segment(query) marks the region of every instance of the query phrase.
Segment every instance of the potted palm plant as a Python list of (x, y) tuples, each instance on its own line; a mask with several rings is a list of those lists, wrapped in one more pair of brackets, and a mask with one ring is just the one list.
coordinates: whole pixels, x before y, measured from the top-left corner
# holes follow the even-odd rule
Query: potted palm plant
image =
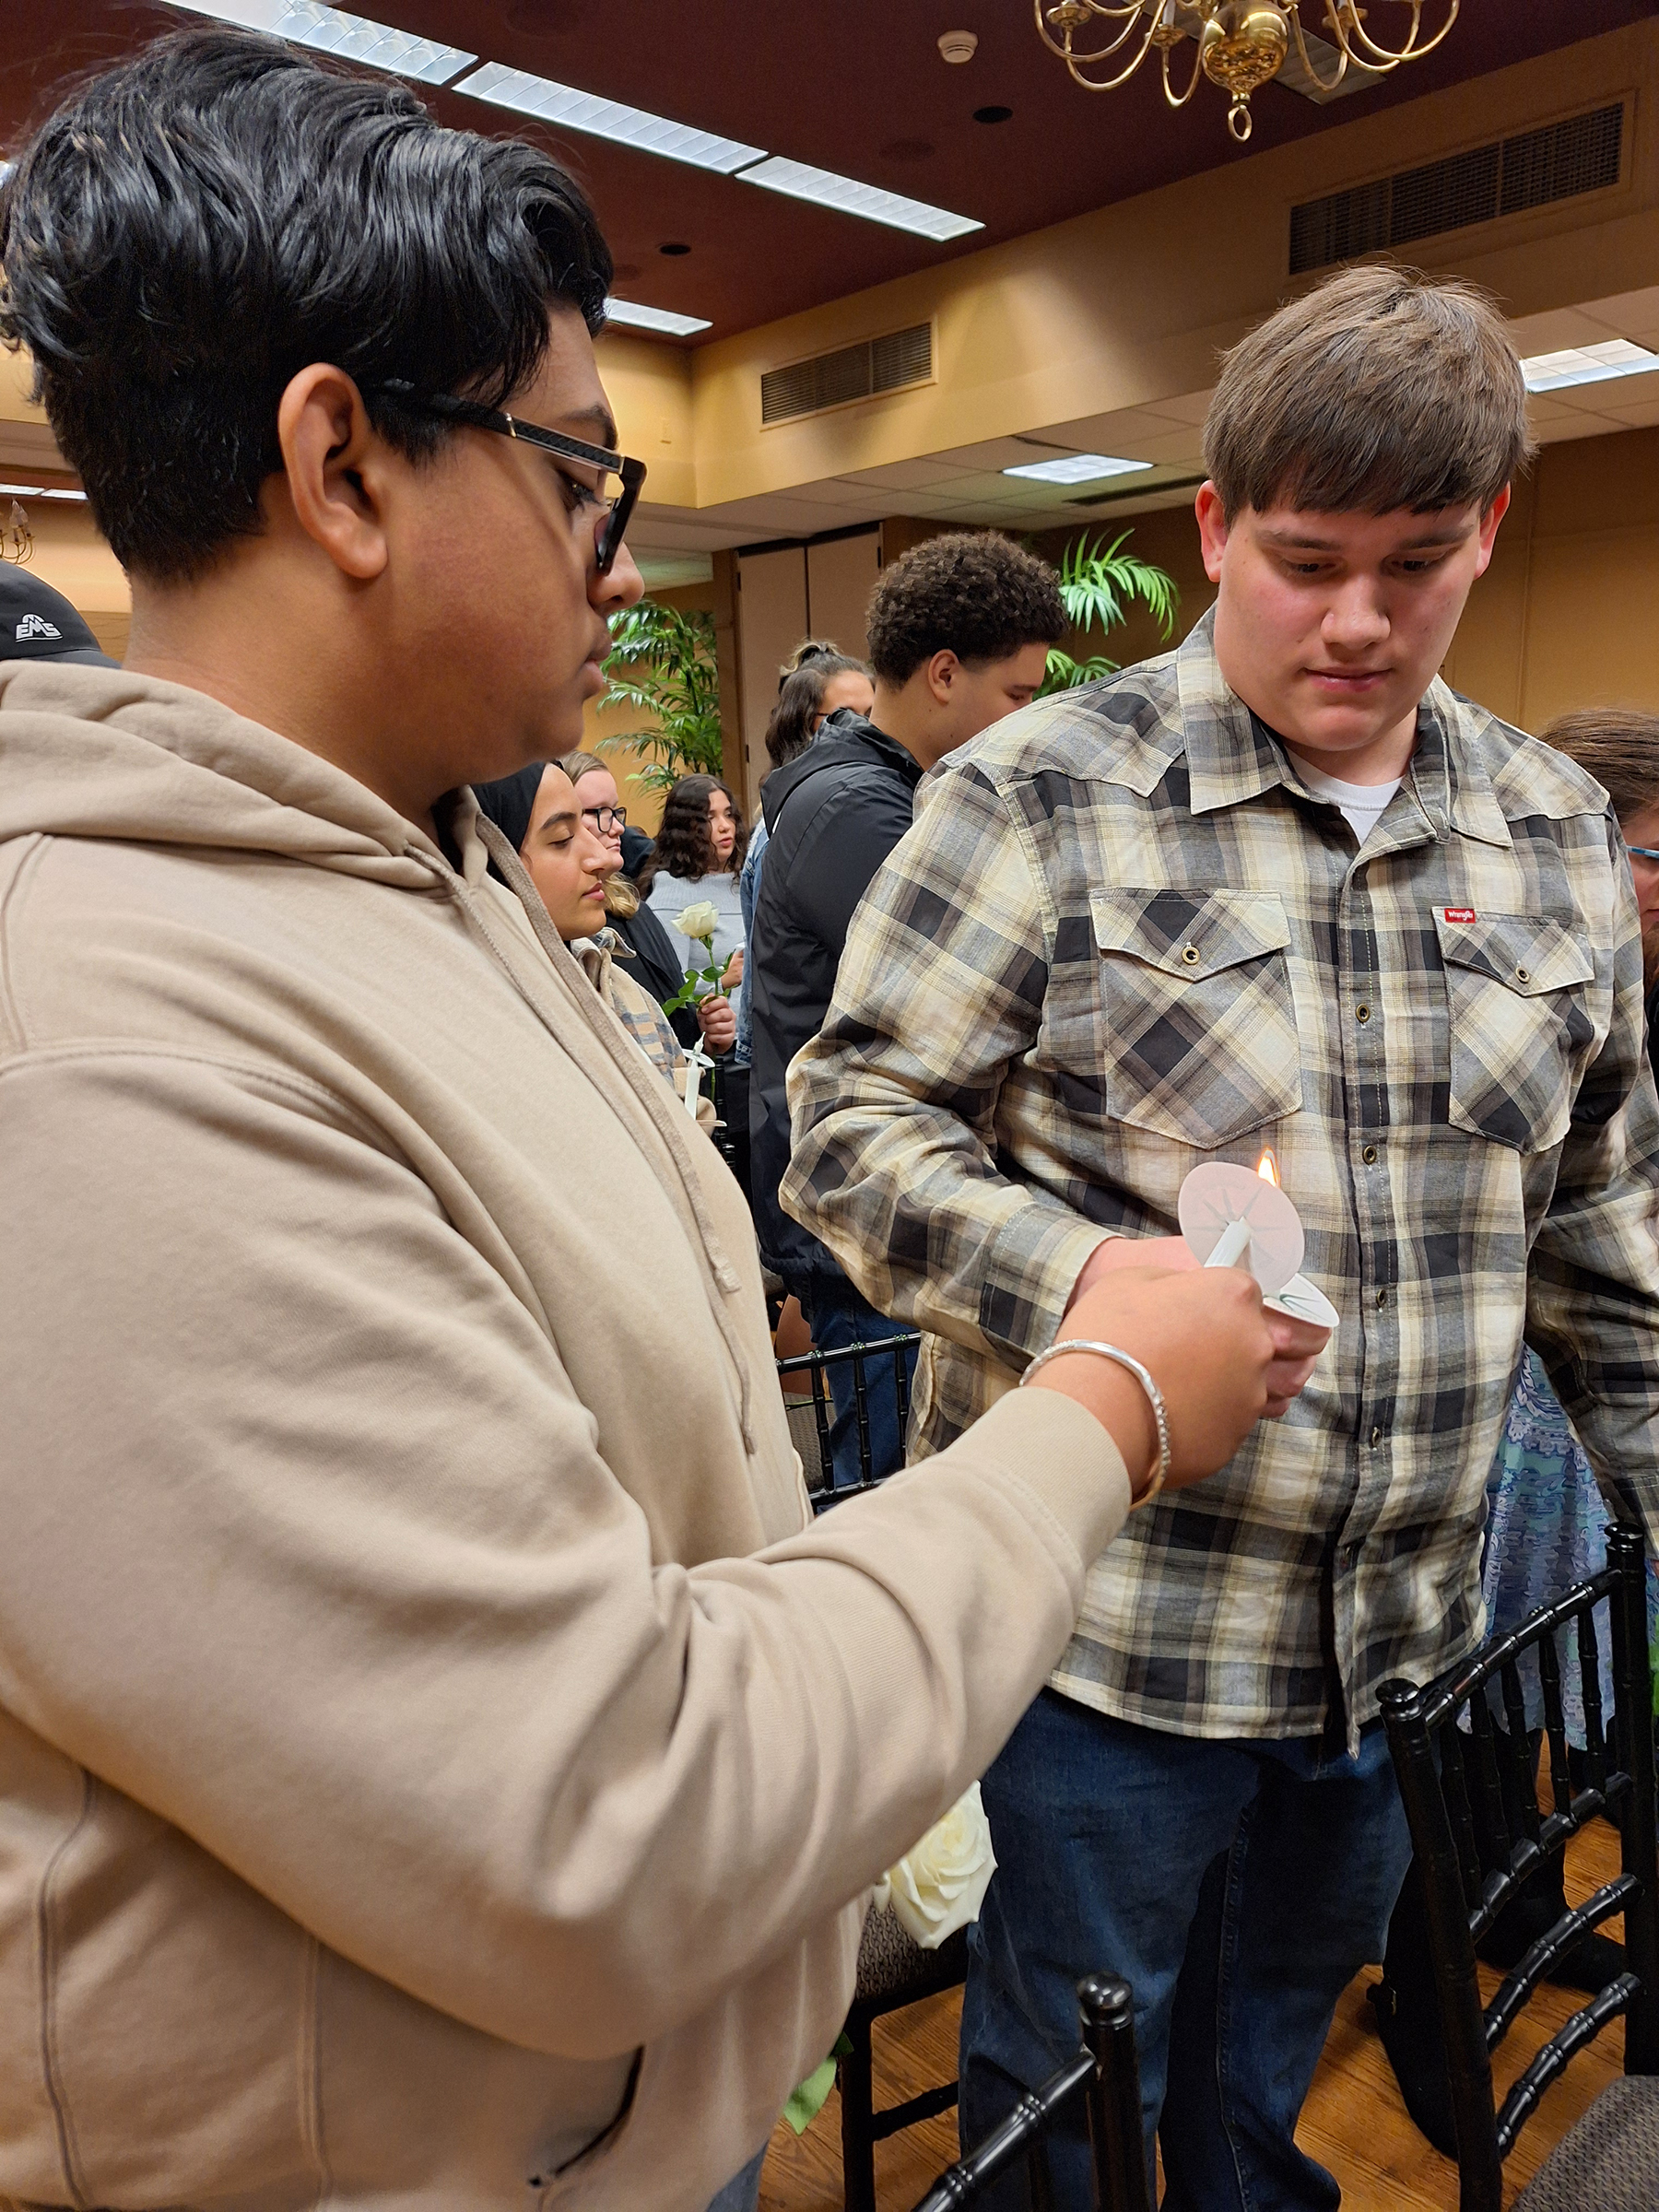
[[(1137, 599), (1154, 616), (1166, 641), (1171, 636), (1180, 596), (1174, 580), (1161, 569), (1122, 550), (1133, 532), (1124, 531), (1108, 544), (1104, 533), (1091, 542), (1087, 534), (1067, 548), (1058, 570), (1061, 595), (1072, 625), (1087, 642), (1089, 632), (1098, 629), (1103, 637), (1125, 620), (1128, 605)], [(1040, 697), (1094, 682), (1117, 672), (1119, 663), (1098, 652), (1080, 661), (1057, 647), (1050, 651)]]
[(609, 618), (613, 645), (602, 667), (608, 680), (600, 707), (623, 706), (651, 719), (635, 728), (608, 735), (599, 742), (603, 751), (630, 750), (654, 755), (634, 772), (636, 781), (646, 789), (667, 791), (682, 775), (722, 772), (722, 741), (713, 619), (704, 611), (677, 609), (646, 598)]

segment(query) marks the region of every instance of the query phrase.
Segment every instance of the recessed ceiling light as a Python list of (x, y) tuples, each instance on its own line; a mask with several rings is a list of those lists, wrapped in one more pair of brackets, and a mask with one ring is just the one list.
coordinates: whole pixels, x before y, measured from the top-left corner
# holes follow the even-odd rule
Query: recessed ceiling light
[(1086, 453), (1059, 456), (1054, 459), (1005, 468), (1001, 472), (1004, 476), (1049, 483), (1074, 485), (1149, 469), (1154, 465), (1137, 460)]
[(171, 0), (171, 5), (214, 19), (276, 35), (295, 43), (334, 54), (419, 82), (443, 86), (478, 58), (474, 53), (433, 41), (310, 0)]
[(606, 311), (607, 323), (676, 335), (685, 335), (712, 327), (709, 320), (613, 298), (607, 299)]
[(773, 157), (742, 171), (740, 180), (791, 196), (941, 241), (983, 229), (982, 222), (814, 167), (780, 157)]
[(765, 150), (709, 133), (491, 61), (452, 88), (478, 99), (547, 122), (707, 170), (728, 174), (763, 159)]
[(1612, 339), (1581, 347), (1568, 348), (1522, 359), (1527, 391), (1541, 393), (1574, 385), (1614, 379), (1659, 369), (1659, 354), (1623, 339)]

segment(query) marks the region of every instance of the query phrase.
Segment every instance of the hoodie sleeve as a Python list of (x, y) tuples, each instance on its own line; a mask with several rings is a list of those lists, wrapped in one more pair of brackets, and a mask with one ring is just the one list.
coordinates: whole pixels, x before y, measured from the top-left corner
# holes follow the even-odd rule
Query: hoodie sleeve
[(598, 1453), (595, 1429), (525, 1300), (454, 1228), (402, 1157), (305, 1081), (190, 1053), (138, 1049), (25, 1053), (0, 1073), (0, 1702), (88, 1771), (171, 1821), (334, 1949), (439, 2009), (526, 2048), (599, 2058), (650, 2041), (767, 1964), (878, 1876), (992, 1758), (1067, 1641), (1088, 1562), (1123, 1521), (1128, 1488), (1111, 1439), (1080, 1407), (1047, 1392), (1006, 1400), (949, 1452), (760, 1556), (696, 1568), (653, 1565), (643, 1515)]

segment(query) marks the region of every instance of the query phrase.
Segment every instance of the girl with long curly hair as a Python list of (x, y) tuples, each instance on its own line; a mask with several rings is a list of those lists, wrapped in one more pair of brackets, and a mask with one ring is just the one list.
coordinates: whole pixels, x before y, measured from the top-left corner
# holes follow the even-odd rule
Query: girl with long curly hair
[[(712, 935), (715, 962), (722, 970), (723, 992), (737, 1011), (746, 937), (737, 887), (747, 840), (740, 806), (730, 786), (721, 778), (699, 773), (679, 780), (668, 794), (653, 853), (638, 880), (650, 908), (672, 932), (677, 917), (690, 907), (707, 901), (716, 909), (717, 922)], [(693, 937), (679, 937), (687, 975), (706, 964), (701, 945)]]

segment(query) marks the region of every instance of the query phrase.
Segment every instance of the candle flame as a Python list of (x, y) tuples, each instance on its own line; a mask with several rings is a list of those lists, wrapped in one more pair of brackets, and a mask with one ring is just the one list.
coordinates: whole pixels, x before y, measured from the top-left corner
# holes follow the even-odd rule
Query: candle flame
[(1271, 1147), (1265, 1147), (1260, 1158), (1256, 1172), (1261, 1179), (1277, 1187), (1281, 1187), (1277, 1159)]

